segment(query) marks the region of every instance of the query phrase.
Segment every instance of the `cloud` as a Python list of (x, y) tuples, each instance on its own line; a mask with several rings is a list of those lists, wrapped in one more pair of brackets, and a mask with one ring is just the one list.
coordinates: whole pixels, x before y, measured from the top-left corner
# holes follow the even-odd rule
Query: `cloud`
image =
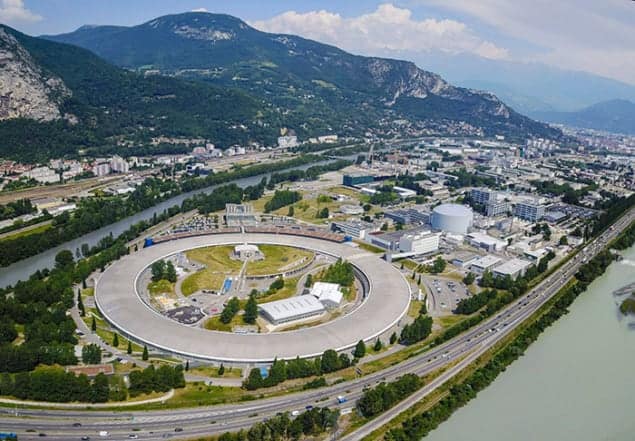
[(24, 1), (22, 0), (0, 0), (0, 22), (11, 24), (14, 23), (35, 22), (40, 21), (42, 17), (25, 8)]
[(397, 52), (420, 53), (439, 51), (452, 54), (463, 53), (472, 53), (486, 58), (499, 59), (508, 57), (508, 51), (492, 42), (484, 40), (478, 36), (462, 22), (446, 19), (440, 20), (432, 19), (416, 20), (409, 9), (401, 8), (388, 3), (379, 5), (375, 11), (355, 17), (347, 18), (335, 13), (323, 10), (300, 13), (293, 11), (286, 12), (267, 20), (262, 20), (251, 23), (256, 28), (267, 32), (296, 34), (308, 38), (335, 45), (347, 50), (368, 55), (393, 55)]
[(202, 7), (200, 8), (192, 9), (191, 12), (205, 12), (205, 13), (209, 12), (206, 8)]
[(635, 2), (624, 0), (534, 0), (527, 2), (503, 0), (418, 0), (418, 4), (436, 7), (474, 17), (483, 23), (510, 37), (528, 42), (542, 49), (526, 57), (527, 61), (538, 61), (564, 68), (582, 70), (635, 83)]

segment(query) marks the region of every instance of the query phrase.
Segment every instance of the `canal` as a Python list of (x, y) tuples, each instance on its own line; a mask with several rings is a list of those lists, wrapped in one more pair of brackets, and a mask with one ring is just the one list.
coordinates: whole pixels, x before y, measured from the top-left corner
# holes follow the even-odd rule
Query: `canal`
[(635, 281), (635, 246), (624, 253), (624, 260), (612, 264), (603, 276), (595, 280), (589, 287), (572, 305), (569, 313), (545, 331), (520, 359), (515, 362), (475, 399), (455, 414), (426, 438), (431, 441), (494, 441), (503, 440), (526, 441), (631, 441), (635, 439), (635, 419), (632, 414), (635, 407), (635, 332), (619, 314), (612, 291)]

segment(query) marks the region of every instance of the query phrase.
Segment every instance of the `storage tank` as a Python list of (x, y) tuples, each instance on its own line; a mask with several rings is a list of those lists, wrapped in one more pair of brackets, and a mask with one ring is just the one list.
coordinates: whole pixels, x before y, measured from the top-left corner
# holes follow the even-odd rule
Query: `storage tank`
[(473, 221), (473, 214), (472, 209), (464, 205), (452, 204), (441, 204), (434, 208), (431, 217), (431, 225), (436, 230), (458, 234), (466, 234)]

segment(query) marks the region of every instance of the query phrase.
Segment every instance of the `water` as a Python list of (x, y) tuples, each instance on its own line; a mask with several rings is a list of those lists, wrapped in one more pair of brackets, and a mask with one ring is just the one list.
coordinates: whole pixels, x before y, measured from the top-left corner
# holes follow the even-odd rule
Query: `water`
[(611, 265), (603, 276), (597, 279), (572, 305), (569, 313), (545, 331), (520, 359), (515, 362), (475, 399), (457, 412), (445, 423), (427, 437), (428, 441), (494, 441), (503, 440), (528, 441), (635, 441), (635, 374), (635, 333), (620, 316), (612, 292), (616, 289), (635, 281), (635, 246), (624, 253), (625, 260)]
[[(126, 231), (130, 226), (143, 220), (151, 219), (156, 214), (160, 214), (167, 209), (176, 205), (181, 205), (184, 199), (188, 198), (195, 194), (211, 191), (219, 186), (234, 183), (242, 187), (259, 184), (263, 177), (269, 177), (269, 173), (246, 178), (234, 180), (218, 185), (208, 187), (179, 195), (141, 212), (95, 231), (34, 256), (17, 262), (9, 266), (0, 268), (0, 287), (14, 284), (19, 280), (23, 280), (39, 269), (50, 268), (54, 265), (54, 258), (59, 251), (67, 249), (75, 253), (76, 249), (81, 248), (82, 244), (87, 244), (91, 247), (97, 244), (99, 240), (111, 234), (116, 237)], [(293, 167), (285, 170), (299, 169), (303, 170), (316, 165), (323, 165), (334, 161), (329, 160)], [(356, 155), (340, 158), (347, 159), (355, 158)]]

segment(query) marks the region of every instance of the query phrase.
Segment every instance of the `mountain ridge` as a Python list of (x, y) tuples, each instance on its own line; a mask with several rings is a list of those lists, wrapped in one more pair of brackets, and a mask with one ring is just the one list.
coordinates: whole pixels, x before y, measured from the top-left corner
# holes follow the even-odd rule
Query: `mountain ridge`
[(143, 72), (153, 72), (192, 79), (226, 87), (237, 87), (248, 93), (270, 101), (290, 114), (297, 114), (299, 124), (309, 104), (319, 114), (327, 114), (333, 110), (346, 115), (345, 125), (356, 124), (356, 118), (350, 109), (356, 107), (368, 112), (371, 119), (411, 117), (431, 126), (445, 125), (454, 130), (461, 128), (473, 134), (510, 134), (559, 138), (558, 131), (520, 115), (490, 93), (455, 87), (436, 74), (421, 69), (409, 61), (354, 55), (335, 47), (292, 35), (267, 33), (256, 30), (240, 19), (224, 14), (190, 12), (164, 16), (131, 27), (83, 27), (71, 33), (43, 38), (81, 46), (122, 67)]
[(601, 102), (595, 104), (575, 112), (550, 112), (536, 113), (535, 116), (549, 122), (571, 126), (625, 134), (635, 135), (635, 102), (623, 99), (614, 99)]

